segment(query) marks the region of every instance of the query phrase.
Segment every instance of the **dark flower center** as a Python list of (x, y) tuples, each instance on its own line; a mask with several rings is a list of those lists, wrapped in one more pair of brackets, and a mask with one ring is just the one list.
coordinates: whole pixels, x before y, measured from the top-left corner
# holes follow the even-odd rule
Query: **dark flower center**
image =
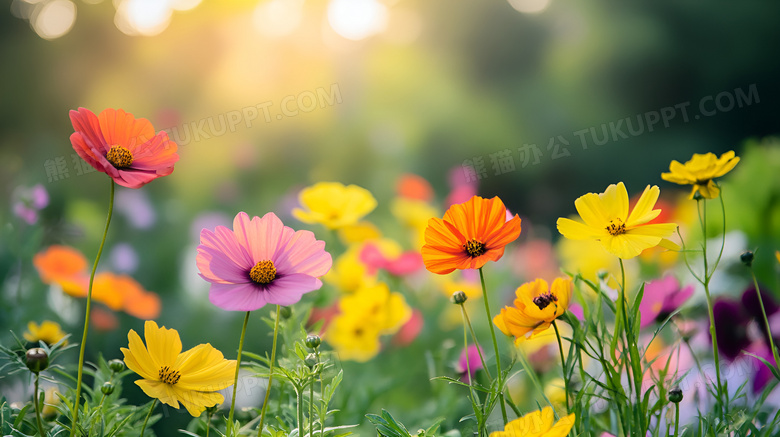
[(537, 296), (533, 298), (533, 302), (540, 310), (544, 309), (552, 303), (558, 301), (558, 297), (549, 292), (542, 294)]
[(464, 244), (463, 245), (464, 250), (472, 257), (476, 257), (480, 256), (486, 252), (485, 244), (475, 239), (471, 239)]
[(613, 220), (610, 220), (609, 225), (605, 228), (610, 234), (614, 236), (622, 234), (626, 232), (626, 227), (621, 218), (617, 218)]
[(167, 384), (174, 385), (179, 381), (181, 375), (179, 371), (173, 370), (169, 366), (165, 366), (159, 369), (159, 380)]
[(249, 274), (250, 279), (254, 282), (260, 284), (268, 284), (273, 281), (276, 277), (277, 272), (273, 262), (270, 260), (259, 261), (250, 271)]
[(113, 145), (108, 152), (106, 158), (115, 168), (126, 168), (130, 166), (133, 162), (133, 156), (129, 149), (118, 145)]

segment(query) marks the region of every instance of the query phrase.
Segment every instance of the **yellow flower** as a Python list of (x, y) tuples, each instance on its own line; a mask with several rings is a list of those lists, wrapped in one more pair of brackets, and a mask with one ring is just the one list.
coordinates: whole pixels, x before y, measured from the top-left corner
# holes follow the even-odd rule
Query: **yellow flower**
[(382, 237), (381, 231), (372, 223), (367, 221), (360, 221), (358, 223), (340, 228), (338, 233), (341, 240), (345, 245), (348, 245), (360, 243), (370, 240), (377, 239)]
[(514, 307), (503, 307), (500, 314), (494, 317), (493, 322), (504, 334), (516, 337), (516, 344), (541, 333), (550, 328), (552, 322), (567, 310), (571, 299), (572, 283), (569, 278), (558, 278), (553, 281), (551, 289), (547, 282), (541, 279), (526, 283), (517, 288), (516, 293), (517, 298), (513, 302)]
[(373, 286), (376, 282), (376, 275), (369, 274), (366, 265), (360, 261), (360, 253), (363, 245), (351, 247), (336, 259), (331, 270), (323, 277), (324, 281), (330, 284), (343, 293), (352, 293), (364, 286)]
[(779, 263), (780, 263), (780, 250), (779, 250), (775, 252), (776, 257)]
[(415, 249), (421, 248), (425, 243), (424, 235), (428, 222), (431, 217), (437, 217), (441, 215), (438, 209), (432, 206), (424, 200), (413, 199), (402, 197), (398, 197), (391, 202), (391, 212), (396, 219), (409, 229), (411, 242)]
[(491, 433), (489, 437), (563, 437), (567, 435), (576, 422), (574, 413), (562, 418), (554, 425), (554, 413), (552, 408), (548, 406), (542, 410), (532, 412), (520, 418), (511, 421), (505, 425), (504, 431), (496, 431)]
[(224, 359), (222, 353), (208, 344), (201, 344), (183, 353), (179, 335), (176, 330), (158, 326), (154, 321), (145, 321), (146, 347), (139, 336), (133, 329), (128, 332), (129, 348), (121, 348), (126, 366), (144, 378), (134, 381), (147, 395), (175, 408), (179, 408), (180, 401), (192, 416), (197, 417), (207, 408), (224, 402), (223, 396), (215, 392), (232, 385), (237, 361)]
[(330, 229), (336, 229), (355, 224), (377, 206), (376, 200), (368, 190), (355, 185), (346, 186), (337, 182), (321, 182), (300, 191), (299, 200), (302, 208), (295, 208), (292, 212), (293, 216), (304, 223), (315, 224), (322, 224)]
[(369, 322), (370, 320), (357, 313), (342, 313), (333, 318), (323, 338), (333, 347), (341, 360), (352, 360), (360, 362), (364, 362), (369, 360), (375, 356), (380, 351), (379, 331), (376, 326)]
[(709, 199), (713, 199), (718, 197), (720, 190), (714, 182), (713, 179), (724, 175), (733, 169), (739, 161), (740, 157), (735, 157), (734, 151), (730, 151), (723, 154), (718, 159), (713, 153), (701, 154), (694, 154), (692, 158), (684, 164), (681, 164), (675, 160), (670, 163), (670, 173), (662, 173), (661, 178), (667, 181), (682, 185), (693, 185), (689, 199), (692, 199), (697, 191), (705, 198)]
[(565, 218), (559, 218), (557, 222), (558, 231), (565, 237), (576, 240), (599, 240), (606, 250), (622, 259), (629, 259), (639, 255), (643, 250), (660, 245), (669, 245), (664, 240), (675, 231), (676, 225), (672, 223), (648, 224), (661, 213), (660, 209), (653, 209), (660, 193), (657, 186), (647, 186), (633, 210), (629, 213), (628, 193), (623, 183), (609, 185), (602, 194), (588, 193), (576, 199), (575, 206), (584, 223)]
[[(27, 341), (35, 343), (42, 341), (51, 346), (60, 341), (66, 334), (61, 328), (59, 324), (51, 321), (45, 320), (39, 325), (31, 320), (28, 324), (28, 331), (23, 334), (23, 336)], [(68, 344), (67, 340), (62, 343), (63, 346)]]
[(329, 324), (324, 337), (339, 355), (341, 360), (353, 360), (363, 362), (370, 360), (379, 352), (381, 346), (379, 336), (396, 333), (411, 317), (412, 312), (401, 293), (391, 292), (385, 283), (377, 283), (376, 285), (363, 287), (351, 294), (342, 298), (339, 302), (340, 313)]
[(351, 295), (345, 296), (339, 301), (339, 308), (344, 313), (360, 314), (371, 321), (370, 323), (376, 327), (381, 334), (392, 334), (398, 331), (411, 317), (412, 311), (401, 294), (397, 292), (391, 292), (387, 284), (380, 282), (373, 286), (361, 288)]
[(54, 418), (58, 413), (57, 407), (61, 402), (58, 396), (59, 392), (57, 386), (51, 386), (46, 388), (44, 392), (44, 405), (41, 412), (44, 418), (49, 419)]

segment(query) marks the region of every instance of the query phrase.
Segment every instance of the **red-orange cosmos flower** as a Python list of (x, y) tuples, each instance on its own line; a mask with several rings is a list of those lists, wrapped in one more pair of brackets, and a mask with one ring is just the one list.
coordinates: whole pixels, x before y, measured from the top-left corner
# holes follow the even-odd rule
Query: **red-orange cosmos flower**
[(117, 184), (130, 188), (138, 188), (159, 177), (171, 174), (178, 159), (176, 143), (170, 140), (165, 132), (155, 133), (153, 126), (148, 120), (141, 118), (137, 119), (132, 115), (122, 110), (106, 109), (98, 116), (83, 107), (77, 111), (71, 110), (70, 117), (75, 131), (69, 139), (78, 155), (98, 171), (108, 174)]
[(424, 233), (425, 243), (421, 250), (425, 267), (433, 273), (446, 274), (458, 269), (479, 269), (489, 261), (496, 261), (503, 256), (505, 246), (518, 238), (521, 231), (521, 219), (516, 215), (507, 221), (506, 209), (502, 201), (497, 197), (486, 199), (474, 195), (470, 200), (460, 204), (452, 205), (445, 214), (443, 219), (431, 218)]

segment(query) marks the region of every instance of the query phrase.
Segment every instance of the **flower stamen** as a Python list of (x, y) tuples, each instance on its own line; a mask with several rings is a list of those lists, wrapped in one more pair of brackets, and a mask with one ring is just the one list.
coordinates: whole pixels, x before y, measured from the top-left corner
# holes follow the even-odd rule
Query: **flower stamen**
[(486, 252), (485, 244), (475, 239), (472, 239), (463, 244), (463, 249), (472, 257), (476, 257), (480, 256)]
[(621, 218), (617, 218), (613, 220), (610, 220), (609, 224), (605, 228), (610, 234), (614, 236), (626, 233), (626, 227)]
[(164, 367), (160, 368), (158, 375), (160, 380), (161, 381), (167, 384), (174, 385), (179, 381), (181, 375), (179, 371), (170, 369), (169, 365)]
[(558, 301), (558, 297), (550, 292), (546, 292), (533, 298), (533, 302), (540, 310), (544, 309), (552, 303)]
[(255, 283), (264, 285), (272, 282), (276, 277), (277, 272), (275, 267), (273, 261), (269, 260), (259, 261), (250, 271), (249, 274), (250, 279)]
[(115, 168), (126, 168), (130, 166), (133, 162), (133, 156), (132, 152), (128, 149), (124, 147), (117, 145), (113, 145), (107, 153), (106, 158)]

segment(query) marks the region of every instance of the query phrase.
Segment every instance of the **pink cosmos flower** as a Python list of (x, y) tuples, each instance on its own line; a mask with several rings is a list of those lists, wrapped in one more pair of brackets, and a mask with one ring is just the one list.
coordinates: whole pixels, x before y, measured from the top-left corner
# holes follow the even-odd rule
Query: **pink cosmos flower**
[(483, 369), (480, 357), (481, 348), (474, 344), (470, 344), (467, 349), (462, 351), (457, 363), (455, 365), (455, 371), (461, 375), (461, 381), (468, 383), (469, 379), (474, 380), (477, 371)]
[(360, 259), (367, 267), (368, 273), (374, 275), (378, 269), (386, 269), (391, 275), (400, 276), (412, 273), (423, 267), (423, 262), (421, 254), (415, 251), (407, 251), (394, 258), (386, 257), (381, 251), (377, 245), (370, 243), (366, 243), (360, 254)]
[(662, 279), (651, 281), (646, 284), (645, 287), (642, 301), (639, 308), (642, 317), (640, 327), (643, 329), (651, 325), (657, 320), (662, 321), (689, 299), (693, 293), (694, 287), (691, 285), (681, 289), (678, 280), (672, 276), (667, 276)]
[(204, 228), (201, 232), (196, 261), (201, 277), (211, 283), (209, 298), (213, 304), (225, 310), (250, 311), (258, 309), (267, 304), (290, 305), (299, 301), (304, 294), (318, 289), (323, 285), (319, 278), (330, 270), (332, 263), (331, 255), (324, 250), (325, 243), (316, 239), (311, 231), (297, 231), (285, 226), (275, 214), (271, 213), (250, 219), (246, 212), (240, 212), (234, 219), (232, 231), (224, 226), (217, 226), (214, 232)]
[(142, 118), (136, 119), (133, 115), (122, 110), (106, 109), (97, 116), (87, 109), (80, 107), (78, 111), (70, 110), (70, 118), (75, 131), (70, 137), (72, 145), (77, 154), (98, 171), (108, 174), (117, 184), (130, 188), (139, 188), (157, 178), (171, 174), (178, 159), (176, 142), (170, 141), (166, 132), (155, 133), (153, 126), (148, 120)]

